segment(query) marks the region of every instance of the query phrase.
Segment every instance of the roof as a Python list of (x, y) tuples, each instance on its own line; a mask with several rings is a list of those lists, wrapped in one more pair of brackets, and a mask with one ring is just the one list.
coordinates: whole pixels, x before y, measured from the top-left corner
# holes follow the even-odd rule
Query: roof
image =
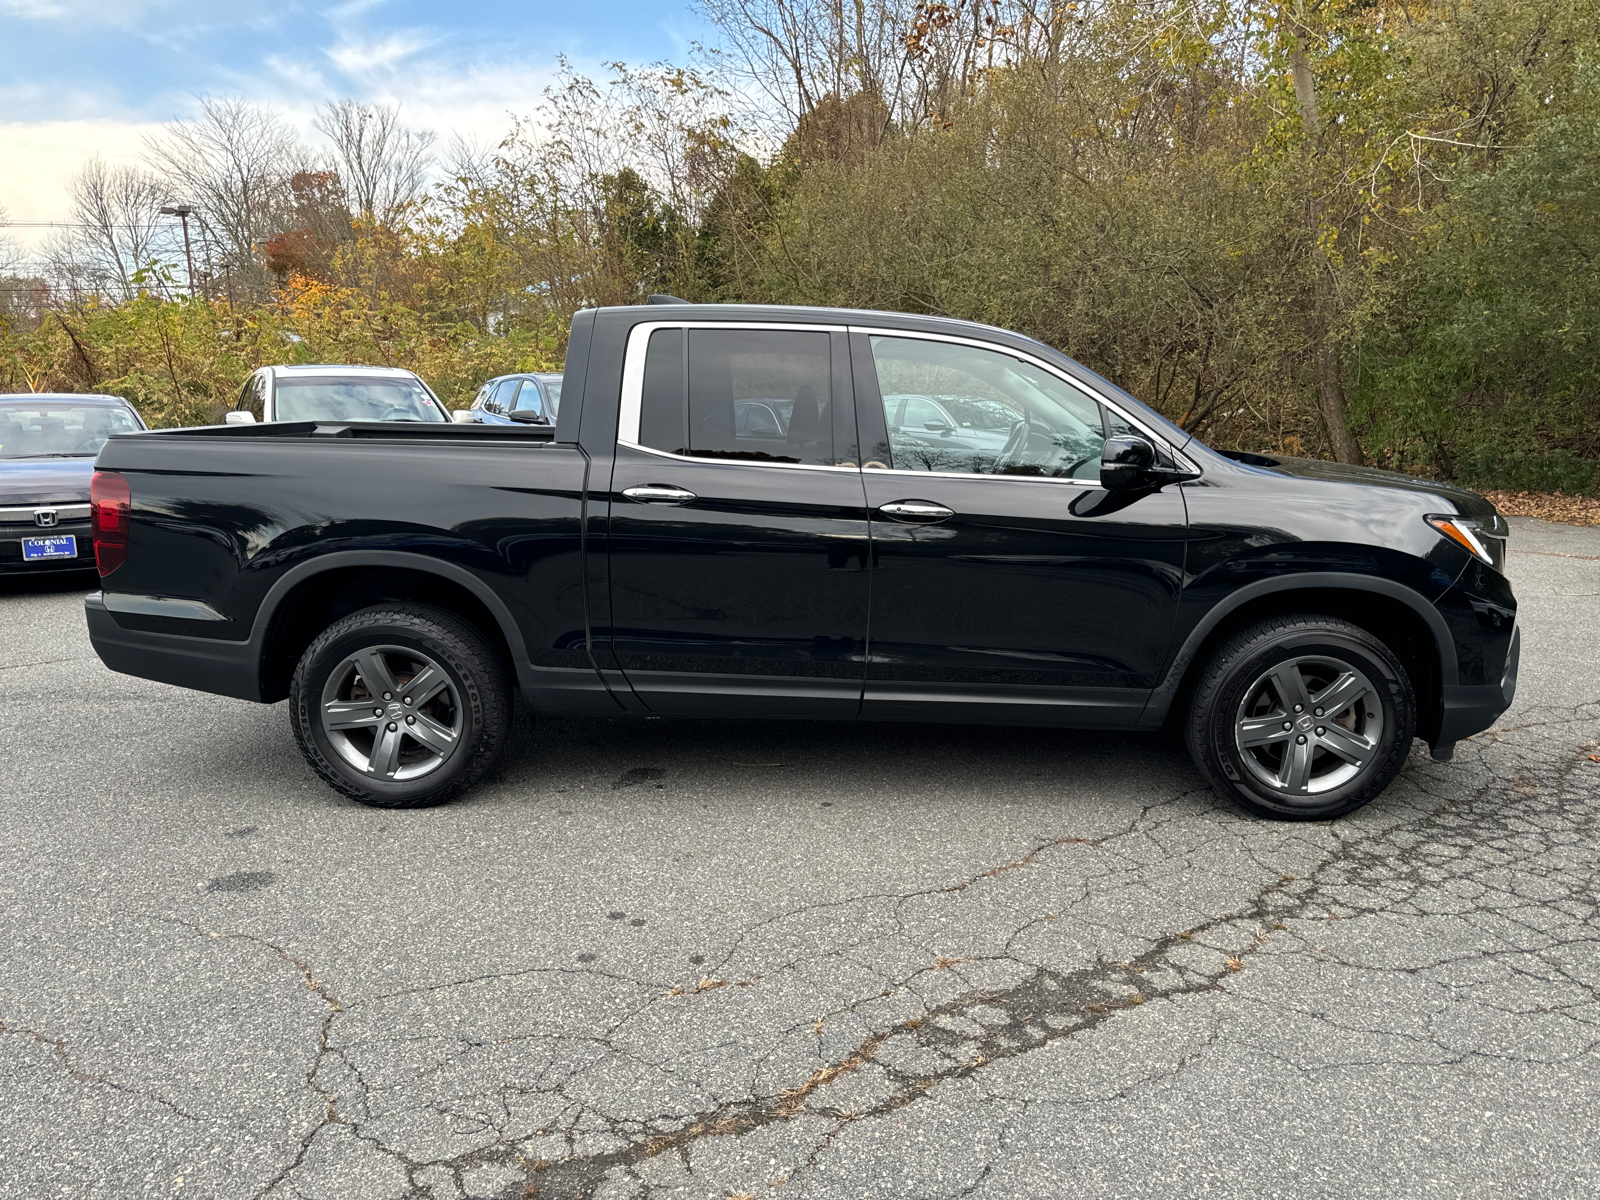
[(360, 375), (416, 377), (414, 372), (404, 368), (359, 365), (325, 364), (310, 364), (306, 365), (271, 365), (265, 369), (281, 375), (305, 375), (310, 376), (334, 374), (343, 375)]
[(81, 404), (128, 405), (128, 401), (119, 396), (94, 393), (0, 393), (0, 403), (33, 402), (41, 401), (70, 402)]

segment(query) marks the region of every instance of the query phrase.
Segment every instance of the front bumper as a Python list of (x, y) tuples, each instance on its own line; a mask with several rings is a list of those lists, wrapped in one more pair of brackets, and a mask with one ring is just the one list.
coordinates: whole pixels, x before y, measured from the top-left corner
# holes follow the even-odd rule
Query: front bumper
[[(58, 572), (92, 570), (95, 566), (92, 531), (88, 521), (73, 521), (46, 528), (8, 524), (0, 528), (0, 574), (13, 575), (27, 575)], [(74, 558), (48, 559), (25, 561), (22, 554), (22, 538), (70, 535), (75, 536), (77, 553)]]
[(1453, 747), (1456, 742), (1490, 728), (1498, 717), (1510, 707), (1515, 698), (1520, 660), (1520, 626), (1513, 629), (1502, 680), (1497, 684), (1477, 685), (1445, 685), (1442, 690), (1442, 710), (1439, 730), (1431, 745), (1432, 758), (1447, 762), (1453, 755)]
[(86, 620), (92, 646), (106, 666), (115, 671), (191, 689), (256, 701), (261, 700), (259, 676), (259, 650), (253, 642), (230, 641), (124, 628), (105, 606), (100, 591), (85, 597)]

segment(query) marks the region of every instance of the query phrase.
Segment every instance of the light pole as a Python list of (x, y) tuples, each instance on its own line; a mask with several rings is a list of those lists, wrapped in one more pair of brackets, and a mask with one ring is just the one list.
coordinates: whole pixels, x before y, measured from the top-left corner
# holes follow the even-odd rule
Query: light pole
[(175, 215), (179, 217), (183, 228), (188, 285), (191, 299), (195, 298), (195, 290), (189, 232), (187, 223), (189, 216), (195, 212), (191, 205), (179, 204), (163, 207), (159, 210), (162, 215)]

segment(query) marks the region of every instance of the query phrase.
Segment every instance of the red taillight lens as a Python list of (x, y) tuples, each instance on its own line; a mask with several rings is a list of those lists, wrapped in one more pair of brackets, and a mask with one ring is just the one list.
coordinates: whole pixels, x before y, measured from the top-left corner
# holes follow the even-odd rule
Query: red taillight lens
[(96, 471), (92, 477), (90, 493), (91, 505), (90, 515), (97, 569), (103, 578), (116, 570), (125, 560), (129, 542), (131, 503), (131, 489), (125, 477), (115, 471)]

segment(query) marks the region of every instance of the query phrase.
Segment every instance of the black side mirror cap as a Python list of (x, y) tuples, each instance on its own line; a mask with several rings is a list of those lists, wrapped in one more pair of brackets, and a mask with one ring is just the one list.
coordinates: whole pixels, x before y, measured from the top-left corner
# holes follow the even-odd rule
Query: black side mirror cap
[(1130, 435), (1119, 435), (1107, 439), (1103, 447), (1100, 478), (1102, 487), (1111, 490), (1126, 489), (1147, 485), (1156, 462), (1156, 454), (1154, 445), (1144, 438)]
[(531, 410), (518, 410), (505, 414), (512, 420), (520, 423), (537, 424), (544, 425), (549, 423), (542, 413)]

